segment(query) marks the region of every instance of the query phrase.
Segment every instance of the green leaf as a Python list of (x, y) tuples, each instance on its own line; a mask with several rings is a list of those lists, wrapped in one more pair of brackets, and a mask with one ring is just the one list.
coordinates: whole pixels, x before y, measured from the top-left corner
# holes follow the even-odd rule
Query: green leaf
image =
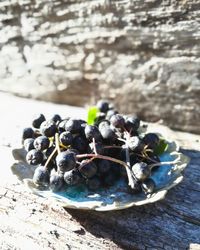
[(154, 153), (157, 155), (160, 155), (164, 153), (168, 148), (168, 144), (164, 139), (160, 139), (159, 145), (154, 149)]
[(99, 112), (99, 109), (95, 106), (91, 107), (88, 109), (87, 119), (87, 122), (89, 125), (93, 125), (96, 119)]

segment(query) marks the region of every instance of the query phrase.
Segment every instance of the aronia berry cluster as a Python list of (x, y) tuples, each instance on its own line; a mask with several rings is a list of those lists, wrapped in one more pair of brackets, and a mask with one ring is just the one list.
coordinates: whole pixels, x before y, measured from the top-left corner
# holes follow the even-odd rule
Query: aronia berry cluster
[(48, 188), (54, 192), (57, 192), (70, 186), (77, 185), (86, 185), (90, 191), (97, 191), (101, 188), (108, 188), (116, 183), (121, 177), (127, 184), (127, 191), (134, 194), (142, 191), (146, 193), (152, 193), (155, 188), (155, 183), (151, 178), (151, 174), (154, 169), (161, 164), (155, 150), (160, 143), (160, 139), (157, 134), (152, 133), (140, 134), (140, 119), (134, 115), (127, 115), (119, 114), (112, 104), (107, 101), (101, 100), (97, 102), (98, 113), (92, 125), (81, 119), (67, 118), (61, 118), (60, 115), (56, 114), (47, 120), (43, 114), (39, 114), (34, 118), (30, 127), (24, 128), (22, 138), (24, 149), (27, 151), (26, 158), (27, 163), (31, 165), (37, 165), (33, 177), (33, 181), (36, 185), (44, 188)]

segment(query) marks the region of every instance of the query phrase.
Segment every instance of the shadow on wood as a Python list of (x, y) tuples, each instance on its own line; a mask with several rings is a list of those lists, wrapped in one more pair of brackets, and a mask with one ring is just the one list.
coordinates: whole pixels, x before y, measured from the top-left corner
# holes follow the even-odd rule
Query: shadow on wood
[(88, 211), (84, 211), (69, 209), (65, 209), (69, 214), (88, 231), (96, 237), (101, 237), (109, 239), (116, 243), (120, 247), (124, 249), (189, 249), (191, 244), (198, 243), (200, 244), (200, 234), (199, 236), (200, 216), (199, 207), (200, 203), (198, 182), (199, 174), (196, 163), (200, 156), (200, 151), (182, 150), (184, 154), (192, 158), (189, 166), (185, 169), (184, 179), (181, 184), (169, 191), (165, 199), (159, 202), (139, 207), (133, 207), (125, 210), (105, 212)]

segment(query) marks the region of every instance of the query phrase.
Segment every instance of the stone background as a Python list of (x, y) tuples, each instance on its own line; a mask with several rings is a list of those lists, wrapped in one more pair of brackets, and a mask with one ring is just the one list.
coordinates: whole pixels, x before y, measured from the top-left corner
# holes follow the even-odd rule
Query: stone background
[(22, 96), (59, 103), (66, 103), (71, 105), (82, 106), (93, 103), (100, 98), (107, 98), (116, 103), (121, 112), (130, 113), (136, 112), (143, 119), (150, 121), (163, 120), (164, 124), (176, 129), (199, 133), (200, 109), (199, 95), (200, 91), (200, 27), (199, 23), (200, 17), (200, 0), (194, 0), (145, 0), (126, 1), (120, 0), (112, 1), (54, 0), (50, 1), (46, 0), (2, 0), (0, 4), (0, 90)]

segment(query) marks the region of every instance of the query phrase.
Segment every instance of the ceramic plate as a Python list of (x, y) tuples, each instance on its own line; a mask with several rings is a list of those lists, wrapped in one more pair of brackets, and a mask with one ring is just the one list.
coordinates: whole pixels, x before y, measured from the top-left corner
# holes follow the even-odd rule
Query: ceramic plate
[[(43, 197), (52, 199), (52, 201), (60, 202), (62, 206), (70, 208), (79, 209), (95, 210), (100, 211), (118, 210), (150, 203), (155, 202), (164, 198), (168, 190), (170, 189), (182, 181), (183, 177), (182, 172), (189, 162), (189, 158), (179, 152), (179, 148), (176, 142), (167, 140), (168, 146), (167, 151), (160, 156), (161, 162), (171, 161), (177, 159), (179, 159), (178, 163), (173, 165), (164, 165), (159, 167), (154, 171), (152, 171), (151, 178), (156, 182), (156, 189), (152, 195), (139, 194), (135, 195), (126, 192), (126, 183), (120, 180), (113, 187), (106, 189), (101, 189), (95, 193), (88, 190), (85, 186), (71, 187), (59, 193), (54, 193), (49, 190), (39, 190), (34, 184), (31, 179), (34, 172), (35, 166), (31, 166), (26, 163), (25, 158), (26, 153), (24, 149), (13, 149), (13, 155), (16, 161), (11, 167), (12, 173), (17, 176), (19, 180), (35, 194)], [(155, 132), (162, 132), (160, 131), (154, 131)]]

